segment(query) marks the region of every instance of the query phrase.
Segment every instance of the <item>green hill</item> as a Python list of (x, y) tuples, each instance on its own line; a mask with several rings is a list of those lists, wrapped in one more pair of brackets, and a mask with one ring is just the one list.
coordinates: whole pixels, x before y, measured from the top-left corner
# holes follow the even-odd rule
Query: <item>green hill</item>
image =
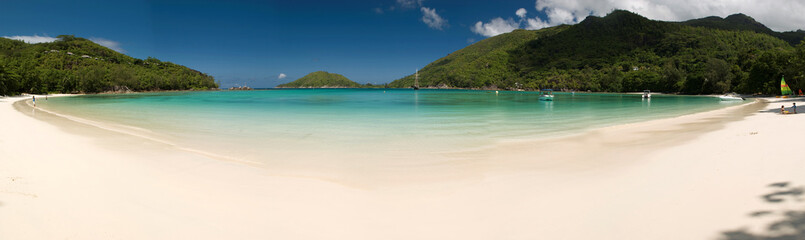
[[(430, 64), (419, 70), (419, 81), (421, 86), (432, 87), (443, 86), (465, 88), (474, 88), (502, 86), (511, 86), (510, 80), (517, 78), (518, 73), (513, 69), (509, 60), (511, 57), (510, 52), (532, 40), (551, 36), (563, 30), (568, 26), (562, 26), (535, 31), (519, 30), (482, 40), (465, 48), (452, 53)], [(414, 74), (390, 83), (388, 87), (403, 88), (414, 86)]]
[[(555, 27), (532, 31), (518, 30), (486, 39), (437, 60), (420, 70), (420, 86), (427, 87), (530, 89), (546, 88), (603, 91), (638, 91), (649, 89), (655, 91), (697, 94), (719, 93), (733, 91), (748, 93), (764, 92), (769, 93), (779, 92), (779, 79), (783, 74), (793, 89), (805, 88), (805, 46), (800, 44), (795, 47), (777, 35), (765, 32), (766, 27), (743, 15), (734, 15), (722, 20), (711, 19), (678, 23), (651, 20), (627, 11), (617, 10), (604, 17), (591, 16), (576, 25)], [(390, 83), (390, 87), (407, 87), (413, 84), (413, 76), (407, 76)], [(719, 22), (718, 26), (701, 22)]]
[(278, 88), (356, 88), (361, 87), (361, 85), (348, 79), (340, 74), (324, 72), (325, 71), (319, 71), (310, 73), (305, 76), (294, 81), (276, 86)]
[(22, 41), (0, 38), (0, 95), (10, 95), (22, 93), (94, 93), (108, 91), (124, 91), (181, 90), (217, 88), (214, 78), (198, 71), (170, 62), (164, 62), (154, 58), (138, 59), (119, 53), (88, 40), (68, 35), (61, 35), (59, 40), (49, 43), (27, 44)]
[(740, 31), (744, 30), (767, 34), (781, 39), (794, 46), (800, 43), (805, 36), (805, 31), (801, 30), (784, 32), (774, 32), (773, 30), (758, 22), (754, 19), (744, 14), (734, 14), (722, 19), (722, 18), (714, 16), (699, 19), (689, 20), (681, 23), (686, 25), (703, 27), (727, 30), (735, 30)]

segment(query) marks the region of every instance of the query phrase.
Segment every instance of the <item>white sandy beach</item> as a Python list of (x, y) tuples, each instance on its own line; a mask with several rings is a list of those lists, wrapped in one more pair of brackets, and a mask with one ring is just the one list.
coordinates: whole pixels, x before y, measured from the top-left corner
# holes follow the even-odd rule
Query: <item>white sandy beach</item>
[(153, 141), (74, 122), (26, 107), (15, 108), (14, 102), (25, 98), (0, 98), (0, 220), (0, 239), (719, 239), (723, 231), (742, 229), (760, 232), (775, 216), (751, 217), (749, 213), (762, 210), (805, 209), (802, 203), (768, 204), (759, 196), (771, 192), (770, 183), (789, 182), (795, 186), (805, 185), (805, 156), (801, 150), (805, 125), (805, 114), (779, 115), (780, 104), (791, 105), (792, 99), (766, 99), (772, 103), (755, 103), (686, 116), (605, 128), (579, 135), (535, 142), (511, 142), (481, 150), (452, 153), (457, 161), (406, 169), (419, 180), (411, 184), (342, 184), (337, 181), (268, 174), (264, 169), (246, 164), (214, 159)]

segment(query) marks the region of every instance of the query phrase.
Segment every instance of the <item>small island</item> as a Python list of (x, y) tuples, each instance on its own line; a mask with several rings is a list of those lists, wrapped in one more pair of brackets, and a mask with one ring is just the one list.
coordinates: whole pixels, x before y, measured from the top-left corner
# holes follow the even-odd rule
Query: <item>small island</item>
[(307, 74), (307, 75), (292, 82), (287, 83), (276, 86), (276, 88), (358, 88), (363, 86), (347, 78), (340, 74), (326, 72), (324, 71), (317, 71)]

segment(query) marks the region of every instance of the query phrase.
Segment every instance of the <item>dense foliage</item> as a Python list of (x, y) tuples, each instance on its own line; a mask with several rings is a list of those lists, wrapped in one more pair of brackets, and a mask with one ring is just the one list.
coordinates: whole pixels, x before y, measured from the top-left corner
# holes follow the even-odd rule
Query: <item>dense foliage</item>
[(0, 95), (12, 95), (22, 93), (93, 93), (109, 91), (126, 91), (175, 90), (208, 89), (218, 87), (213, 77), (177, 64), (162, 61), (150, 57), (144, 60), (133, 58), (104, 47), (85, 39), (63, 34), (58, 41), (50, 43), (27, 44), (22, 41), (0, 38)]
[(307, 75), (292, 82), (287, 83), (278, 85), (277, 88), (357, 88), (362, 86), (355, 82), (350, 80), (342, 75), (334, 73), (330, 73), (322, 71), (317, 71), (307, 74)]
[[(518, 74), (512, 70), (513, 66), (509, 60), (511, 56), (510, 52), (532, 40), (548, 37), (562, 31), (565, 26), (536, 31), (516, 30), (510, 33), (486, 39), (452, 53), (428, 65), (419, 72), (421, 86), (434, 86), (468, 88), (474, 88), (504, 86), (511, 86), (511, 81), (518, 78)], [(413, 86), (415, 81), (414, 74), (388, 84), (392, 87), (403, 88)]]
[(775, 32), (769, 28), (750, 17), (743, 14), (734, 14), (725, 18), (715, 17), (709, 17), (698, 19), (694, 19), (681, 23), (685, 25), (704, 27), (727, 30), (735, 30), (739, 31), (744, 30), (767, 34), (781, 39), (792, 45), (798, 45), (805, 37), (805, 31), (801, 30), (785, 32)]
[[(647, 90), (693, 94), (704, 94), (729, 92), (779, 94), (779, 82), (783, 74), (794, 92), (805, 87), (805, 44), (792, 45), (780, 36), (791, 38), (802, 32), (775, 33), (747, 16), (734, 15), (724, 19), (713, 17), (702, 20), (677, 23), (653, 21), (627, 11), (617, 10), (602, 18), (591, 16), (577, 25), (561, 26), (533, 31), (519, 30), (489, 38), (455, 52), (424, 67), (419, 73), (420, 85), (424, 87), (527, 89), (547, 88), (621, 92)], [(415, 77), (410, 75), (390, 83), (390, 87), (410, 87)]]

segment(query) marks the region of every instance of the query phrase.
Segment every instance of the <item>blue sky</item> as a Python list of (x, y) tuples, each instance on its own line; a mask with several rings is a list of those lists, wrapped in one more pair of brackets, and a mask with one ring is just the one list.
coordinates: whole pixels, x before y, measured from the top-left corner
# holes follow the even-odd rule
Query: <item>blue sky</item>
[[(244, 84), (254, 87), (270, 87), (299, 78), (310, 72), (322, 70), (341, 74), (359, 83), (386, 83), (410, 74), (429, 63), (479, 40), (518, 28), (536, 29), (564, 23), (573, 24), (590, 15), (604, 15), (615, 8), (630, 10), (654, 19), (679, 20), (715, 15), (723, 17), (736, 12), (744, 12), (776, 30), (794, 30), (798, 26), (805, 26), (805, 18), (798, 14), (784, 18), (779, 11), (727, 0), (704, 3), (692, 1), (681, 8), (677, 0), (627, 0), (604, 3), (593, 0), (438, 1), (434, 0), (336, 1), (83, 1), (1, 1), (3, 10), (0, 16), (0, 37), (53, 37), (64, 34), (91, 39), (137, 58), (154, 57), (184, 65), (212, 75), (225, 87)], [(805, 5), (797, 0), (777, 0), (790, 6), (787, 11), (805, 10)]]

